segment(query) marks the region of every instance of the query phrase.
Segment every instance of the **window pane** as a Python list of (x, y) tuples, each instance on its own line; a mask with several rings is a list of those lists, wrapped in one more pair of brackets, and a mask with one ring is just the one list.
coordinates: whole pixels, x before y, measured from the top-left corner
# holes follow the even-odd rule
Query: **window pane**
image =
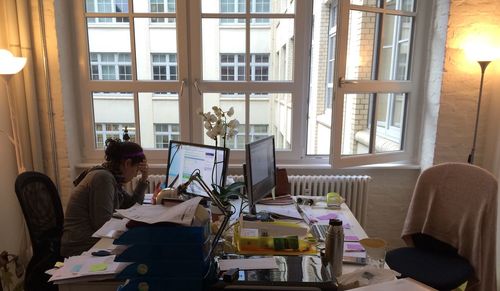
[(139, 13), (175, 13), (176, 11), (176, 6), (175, 0), (150, 0), (146, 1), (142, 0), (133, 0), (133, 2), (134, 12)]
[(172, 139), (178, 139), (180, 134), (179, 126), (179, 108), (178, 95), (172, 93), (164, 92), (155, 93), (151, 92), (139, 92), (139, 113), (141, 140), (140, 142), (142, 147), (147, 149), (156, 148), (162, 148), (165, 144), (168, 148), (168, 141)]
[[(94, 25), (89, 21), (87, 25), (88, 33), (89, 60), (91, 67), (91, 79), (96, 80), (132, 80), (131, 72), (130, 49), (130, 34), (128, 28), (128, 23), (122, 27), (110, 29), (104, 29)], [(107, 18), (111, 20), (115, 18)]]
[(311, 44), (311, 63), (310, 72), (308, 121), (307, 150), (307, 155), (328, 155), (330, 151), (331, 119), (333, 97), (335, 84), (334, 79), (336, 42), (337, 30), (337, 6), (328, 4), (321, 0), (314, 0), (313, 30), (312, 33), (314, 37)]
[(135, 25), (135, 37), (137, 57), (136, 59), (137, 65), (137, 74), (139, 80), (178, 80), (177, 66), (178, 66), (176, 59), (177, 52), (176, 29), (175, 23), (169, 26), (155, 27), (150, 26), (150, 18), (136, 18), (134, 23)]
[[(263, 23), (257, 23), (253, 18), (250, 27), (250, 51), (252, 55), (251, 68), (252, 80), (261, 81), (289, 81), (293, 79), (294, 65), (294, 19), (267, 19), (271, 29), (262, 29)], [(280, 34), (283, 37), (275, 37)]]
[(385, 8), (388, 9), (399, 10), (411, 12), (414, 11), (415, 4), (415, 0), (385, 0)]
[(412, 17), (407, 17), (391, 15), (384, 15), (384, 26), (382, 40), (382, 53), (380, 58), (379, 73), (379, 79), (384, 80), (409, 80), (409, 51), (412, 26)]
[[(295, 1), (273, 0), (249, 0), (250, 10), (249, 8), (250, 13), (294, 13), (295, 9)], [(246, 0), (220, 0), (218, 1), (201, 1), (202, 5), (202, 13), (244, 13), (247, 11), (246, 6)], [(219, 5), (213, 5), (218, 2)]]
[(155, 146), (155, 148), (168, 148), (170, 140), (179, 140), (180, 133), (179, 130), (179, 125), (177, 124), (154, 124)]
[(378, 0), (351, 0), (350, 3), (356, 5), (368, 6), (375, 7), (380, 7), (381, 3), (380, 2), (382, 1)]
[(384, 93), (379, 93), (377, 96), (377, 125), (375, 143), (375, 152), (385, 152), (398, 151), (402, 149), (402, 134), (403, 132), (402, 127), (403, 125), (406, 94)]
[(99, 13), (127, 13), (128, 11), (128, 0), (86, 0), (86, 12)]
[[(131, 141), (135, 141), (135, 122), (134, 107), (133, 94), (124, 92), (92, 92), (93, 104), (93, 113), (95, 128), (95, 144), (96, 148), (103, 148), (105, 140), (108, 138), (118, 138), (123, 139), (123, 131), (126, 125)], [(113, 110), (108, 109), (113, 108)]]
[(244, 80), (245, 76), (245, 27), (234, 29), (228, 28), (219, 24), (219, 19), (202, 19), (202, 43), (203, 47), (202, 51), (203, 57), (203, 80), (218, 80), (231, 81)]
[(370, 119), (369, 119), (371, 107), (370, 106), (372, 98), (372, 94), (346, 94), (344, 97), (344, 102), (342, 132), (341, 155), (352, 155), (365, 154), (369, 152), (370, 138)]
[(353, 80), (370, 80), (374, 79), (373, 72), (373, 68), (375, 52), (375, 40), (377, 23), (379, 22), (380, 14), (358, 11), (350, 11), (347, 54), (346, 65), (346, 79)]
[(271, 134), (275, 136), (275, 145), (276, 149), (287, 150), (291, 150), (292, 130), (292, 109), (291, 94), (280, 93), (269, 94), (268, 102), (265, 98), (252, 98), (250, 102), (250, 124), (256, 124), (260, 123), (269, 124), (269, 130)]

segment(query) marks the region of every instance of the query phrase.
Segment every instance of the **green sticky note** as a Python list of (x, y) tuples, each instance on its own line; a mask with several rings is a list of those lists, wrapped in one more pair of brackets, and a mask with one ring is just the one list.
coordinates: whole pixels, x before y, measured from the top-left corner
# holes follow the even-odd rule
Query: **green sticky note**
[(107, 269), (108, 265), (107, 263), (97, 263), (99, 264), (95, 264), (91, 265), (89, 270), (90, 272), (105, 271)]

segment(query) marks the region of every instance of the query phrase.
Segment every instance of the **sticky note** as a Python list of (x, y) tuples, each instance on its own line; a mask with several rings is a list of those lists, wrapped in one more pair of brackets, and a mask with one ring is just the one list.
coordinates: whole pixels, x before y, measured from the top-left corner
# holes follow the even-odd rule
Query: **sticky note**
[(322, 220), (326, 220), (335, 219), (339, 216), (335, 213), (332, 212), (324, 215), (322, 215), (317, 217), (317, 219)]
[(97, 263), (99, 264), (94, 264), (90, 266), (89, 270), (90, 272), (105, 271), (107, 269), (108, 265), (107, 263)]
[(348, 252), (360, 252), (365, 251), (365, 250), (361, 244), (357, 243), (346, 243), (345, 246), (345, 251)]
[(75, 265), (71, 268), (71, 272), (76, 273), (77, 273), (81, 270), (82, 266), (82, 264), (77, 264), (79, 265)]

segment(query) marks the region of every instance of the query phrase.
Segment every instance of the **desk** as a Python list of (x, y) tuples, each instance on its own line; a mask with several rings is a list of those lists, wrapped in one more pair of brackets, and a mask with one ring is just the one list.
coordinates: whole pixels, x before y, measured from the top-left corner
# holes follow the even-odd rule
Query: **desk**
[[(321, 207), (321, 202), (319, 202), (317, 206), (302, 206), (306, 213), (314, 216), (318, 216), (333, 212), (341, 214), (348, 222), (350, 224), (352, 232), (356, 234), (360, 238), (368, 237), (365, 232), (348, 207), (344, 204), (342, 204), (341, 208), (337, 210), (326, 209)], [(100, 282), (83, 282), (63, 284), (59, 284), (59, 290), (64, 291), (82, 291), (86, 290), (99, 291), (115, 291), (122, 282), (116, 281), (104, 281)], [(100, 249), (107, 248), (112, 245), (112, 239), (101, 239), (92, 249)], [(315, 262), (318, 267), (319, 257), (317, 256), (306, 256), (302, 257), (293, 257), (300, 259), (300, 263), (313, 263)], [(360, 268), (360, 265), (343, 264), (343, 273), (348, 273)], [(269, 274), (274, 273), (271, 270), (255, 274), (260, 276), (267, 276), (264, 274)], [(309, 274), (307, 266), (303, 270), (302, 274)], [(300, 290), (308, 290), (305, 286)], [(311, 290), (319, 290), (321, 289), (313, 288)], [(215, 285), (213, 290), (217, 290)], [(286, 259), (286, 257), (279, 257)], [(240, 278), (243, 280), (246, 278)], [(294, 260), (293, 258), (289, 260)], [(309, 258), (305, 260), (304, 258)]]

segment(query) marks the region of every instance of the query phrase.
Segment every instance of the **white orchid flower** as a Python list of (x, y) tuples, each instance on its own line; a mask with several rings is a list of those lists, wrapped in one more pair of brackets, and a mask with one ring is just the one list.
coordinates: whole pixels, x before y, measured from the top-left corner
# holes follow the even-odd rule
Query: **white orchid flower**
[(237, 135), (238, 134), (238, 130), (233, 128), (231, 128), (228, 133), (228, 137), (231, 138)]
[(227, 114), (228, 117), (231, 117), (234, 113), (234, 108), (232, 107), (230, 107), (226, 114)]
[(204, 124), (205, 129), (210, 130), (208, 129), (212, 129), (212, 125), (209, 121), (205, 121)]
[(217, 136), (217, 135), (213, 129), (209, 130), (206, 133), (206, 135), (210, 138), (215, 140)]
[(210, 116), (208, 120), (209, 122), (213, 122), (212, 123), (217, 121), (218, 119), (216, 115), (212, 114), (210, 114)]
[(227, 125), (229, 127), (227, 128), (233, 129), (237, 128), (239, 125), (239, 121), (236, 119), (232, 119), (234, 120), (229, 121)]

